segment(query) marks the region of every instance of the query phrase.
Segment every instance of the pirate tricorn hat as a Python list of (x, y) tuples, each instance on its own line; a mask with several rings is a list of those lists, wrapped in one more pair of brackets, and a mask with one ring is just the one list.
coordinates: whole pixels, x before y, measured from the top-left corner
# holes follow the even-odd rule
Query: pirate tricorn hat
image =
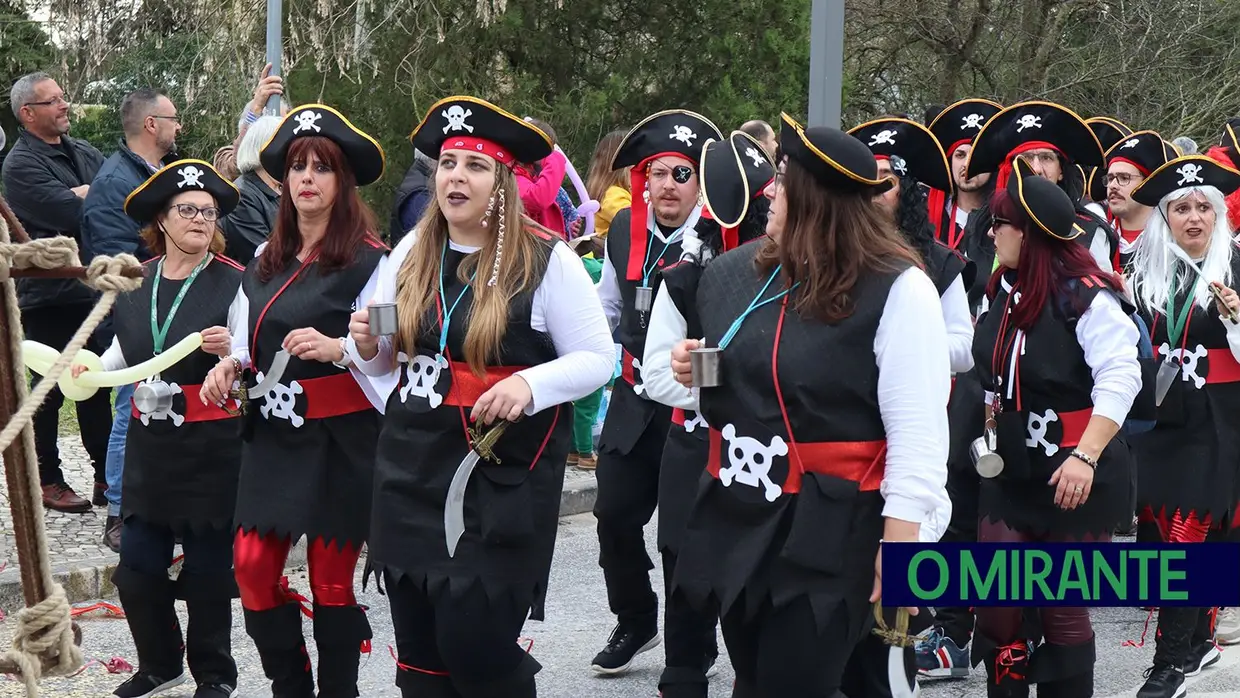
[(1220, 145), (1225, 148), (1229, 149), (1233, 156), (1240, 153), (1240, 118), (1229, 118), (1224, 124), (1222, 136), (1220, 140)]
[(260, 162), (268, 174), (279, 182), (285, 178), (287, 154), (293, 139), (306, 136), (316, 136), (328, 138), (338, 145), (353, 171), (358, 185), (363, 186), (374, 182), (382, 177), (385, 167), (385, 156), (382, 147), (370, 136), (353, 125), (348, 119), (335, 109), (321, 104), (307, 104), (295, 108), (286, 115), (275, 132), (260, 152)]
[(879, 177), (874, 153), (855, 137), (837, 129), (828, 127), (816, 127), (804, 128), (785, 112), (781, 117), (780, 152), (806, 170), (823, 186), (829, 189), (875, 196), (890, 190), (895, 184), (895, 177)]
[(967, 98), (959, 101), (945, 108), (929, 123), (928, 128), (938, 141), (945, 155), (949, 157), (962, 145), (971, 144), (986, 123), (1003, 109), (1001, 105), (989, 100), (977, 98)]
[(966, 169), (967, 175), (971, 177), (988, 172), (998, 172), (996, 185), (1004, 188), (1011, 173), (1011, 160), (1024, 152), (1041, 149), (1053, 149), (1070, 163), (1087, 167), (1100, 166), (1103, 161), (1103, 149), (1093, 131), (1075, 112), (1058, 104), (1042, 101), (1029, 101), (1013, 105), (1001, 111), (985, 124), (975, 140)]
[(436, 158), (443, 150), (464, 149), (487, 155), (510, 167), (516, 163), (536, 163), (551, 154), (553, 147), (550, 139), (543, 131), (532, 124), (484, 100), (468, 96), (452, 96), (438, 101), (430, 107), (426, 115), (410, 135), (413, 146), (431, 158)]
[(655, 113), (645, 118), (630, 130), (622, 140), (612, 163), (613, 171), (630, 167), (630, 188), (636, 204), (630, 207), (630, 255), (627, 261), (626, 278), (632, 281), (642, 280), (648, 241), (648, 207), (640, 202), (647, 187), (649, 164), (660, 157), (683, 160), (683, 164), (696, 168), (699, 164), (705, 143), (708, 139), (722, 140), (722, 134), (712, 122), (702, 115), (684, 109), (672, 109)]
[(699, 167), (699, 176), (705, 208), (724, 231), (726, 250), (736, 246), (734, 241), (730, 246), (727, 241), (729, 229), (735, 229), (747, 215), (751, 201), (761, 194), (774, 177), (775, 169), (769, 156), (755, 138), (741, 131), (733, 131), (727, 140), (707, 140), (704, 146)]
[(1035, 174), (1030, 166), (1023, 161), (1017, 160), (1006, 186), (1007, 193), (1026, 215), (1033, 227), (1051, 237), (1066, 241), (1075, 239), (1086, 232), (1077, 224), (1075, 206), (1067, 193), (1053, 182)]
[(1121, 141), (1131, 136), (1135, 132), (1131, 128), (1114, 118), (1105, 116), (1086, 119), (1086, 123), (1094, 133), (1105, 152)]
[(211, 164), (195, 159), (184, 159), (168, 164), (153, 174), (127, 197), (124, 203), (124, 212), (138, 223), (147, 223), (157, 218), (174, 196), (189, 191), (204, 191), (213, 197), (221, 216), (229, 214), (239, 202), (240, 194), (236, 187), (220, 175)]
[(953, 189), (953, 180), (948, 162), (939, 142), (926, 127), (907, 119), (892, 117), (885, 117), (861, 124), (847, 131), (868, 147), (879, 160), (886, 159), (890, 161), (892, 171), (902, 175), (907, 174), (931, 188), (950, 193)]
[(1147, 206), (1157, 206), (1165, 196), (1179, 189), (1190, 186), (1210, 186), (1218, 189), (1225, 197), (1240, 188), (1240, 172), (1204, 155), (1195, 154), (1176, 158), (1162, 165), (1147, 177), (1130, 195), (1134, 201)]
[(1165, 163), (1178, 157), (1178, 153), (1172, 145), (1163, 140), (1159, 134), (1151, 130), (1143, 130), (1131, 134), (1126, 138), (1114, 144), (1106, 153), (1106, 170), (1097, 167), (1089, 182), (1090, 197), (1099, 202), (1106, 194), (1106, 173), (1114, 162), (1125, 162), (1136, 168), (1146, 178)]

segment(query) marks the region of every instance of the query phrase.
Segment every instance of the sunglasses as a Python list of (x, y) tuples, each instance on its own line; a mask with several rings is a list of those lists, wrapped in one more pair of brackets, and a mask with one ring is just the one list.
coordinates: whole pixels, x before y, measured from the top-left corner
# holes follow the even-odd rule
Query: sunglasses
[(992, 228), (996, 228), (1004, 225), (1009, 226), (1013, 225), (1011, 221), (1005, 218), (995, 216), (992, 220)]

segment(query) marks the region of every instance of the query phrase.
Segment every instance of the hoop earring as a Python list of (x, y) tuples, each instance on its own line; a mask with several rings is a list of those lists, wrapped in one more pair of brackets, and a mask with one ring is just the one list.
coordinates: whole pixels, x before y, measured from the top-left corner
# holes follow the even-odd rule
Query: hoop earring
[(497, 191), (497, 196), (499, 200), (499, 218), (496, 243), (496, 250), (491, 277), (486, 285), (493, 288), (497, 283), (498, 276), (502, 257), (506, 226), (505, 221), (505, 193), (502, 188)]

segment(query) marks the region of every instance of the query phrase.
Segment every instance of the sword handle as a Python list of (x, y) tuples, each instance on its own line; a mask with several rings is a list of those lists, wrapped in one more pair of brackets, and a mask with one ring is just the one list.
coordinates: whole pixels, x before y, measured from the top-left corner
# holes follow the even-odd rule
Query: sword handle
[(222, 409), (231, 416), (236, 417), (246, 415), (249, 407), (248, 388), (243, 379), (238, 389), (229, 391), (229, 397), (237, 400), (239, 404), (239, 408), (232, 408), (228, 406), (226, 401)]
[(494, 454), (494, 445), (503, 434), (509, 422), (505, 420), (499, 423), (484, 433), (472, 429), (468, 429), (474, 449), (482, 458), (500, 465), (500, 458)]

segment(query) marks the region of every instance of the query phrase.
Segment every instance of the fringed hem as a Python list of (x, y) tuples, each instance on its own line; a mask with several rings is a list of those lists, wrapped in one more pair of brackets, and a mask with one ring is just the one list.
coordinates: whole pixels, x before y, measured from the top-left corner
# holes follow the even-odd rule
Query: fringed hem
[(292, 545), (304, 537), (309, 541), (323, 540), (329, 545), (334, 545), (340, 552), (347, 544), (359, 551), (366, 542), (366, 537), (352, 537), (339, 535), (333, 532), (287, 528), (276, 525), (264, 525), (243, 521), (236, 525), (237, 530), (246, 533), (256, 533), (263, 538), (274, 535), (278, 538), (289, 540)]

